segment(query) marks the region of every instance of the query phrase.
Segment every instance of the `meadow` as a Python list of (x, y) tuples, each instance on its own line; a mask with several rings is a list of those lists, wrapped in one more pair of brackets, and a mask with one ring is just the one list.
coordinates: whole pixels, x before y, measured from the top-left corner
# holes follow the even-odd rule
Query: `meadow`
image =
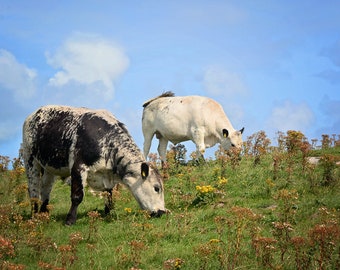
[[(42, 213), (31, 216), (31, 204), (27, 192), (27, 180), (20, 158), (12, 160), (0, 155), (0, 269), (192, 269), (340, 269), (340, 168), (336, 163), (340, 161), (340, 146), (324, 135), (321, 150), (313, 150), (303, 134), (297, 131), (278, 134), (277, 146), (273, 147), (265, 132), (261, 131), (248, 137), (241, 152), (217, 150), (214, 159), (196, 161), (193, 153), (189, 158), (183, 145), (171, 146), (168, 152), (168, 167), (162, 171), (165, 178), (165, 205), (171, 212), (159, 218), (150, 218), (148, 213), (140, 210), (131, 194), (122, 185), (113, 190), (114, 209), (109, 216), (104, 216), (104, 194), (94, 196), (88, 189), (79, 210), (76, 225), (65, 227), (64, 222), (70, 206), (70, 186), (58, 179), (52, 191), (48, 214)], [(320, 157), (318, 164), (311, 164), (307, 159), (312, 156)], [(155, 165), (160, 166), (158, 156), (152, 153), (151, 158)]]

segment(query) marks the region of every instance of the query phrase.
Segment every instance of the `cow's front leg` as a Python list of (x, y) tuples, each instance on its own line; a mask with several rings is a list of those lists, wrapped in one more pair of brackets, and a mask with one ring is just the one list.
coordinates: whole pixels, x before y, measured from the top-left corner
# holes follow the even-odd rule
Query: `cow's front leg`
[(83, 188), (82, 179), (86, 179), (87, 175), (87, 172), (85, 168), (84, 168), (73, 166), (71, 172), (71, 200), (72, 204), (66, 219), (66, 225), (71, 225), (75, 223), (77, 218), (77, 209), (80, 203), (82, 202), (84, 194)]
[(106, 192), (105, 201), (105, 210), (104, 208), (105, 215), (108, 215), (113, 207), (112, 193), (112, 189), (108, 189)]
[(205, 145), (204, 139), (204, 135), (203, 131), (199, 130), (195, 130), (193, 133), (193, 142), (194, 142), (196, 146), (196, 151), (197, 155), (196, 159), (198, 163), (201, 160), (205, 161), (204, 156), (206, 146)]

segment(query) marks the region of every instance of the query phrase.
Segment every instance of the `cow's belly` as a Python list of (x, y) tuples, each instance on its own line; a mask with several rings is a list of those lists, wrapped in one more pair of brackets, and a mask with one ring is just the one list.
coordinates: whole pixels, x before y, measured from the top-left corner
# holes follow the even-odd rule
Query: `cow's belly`
[(70, 171), (68, 166), (66, 167), (55, 168), (51, 166), (47, 165), (43, 166), (42, 166), (45, 172), (49, 173), (50, 174), (55, 176), (59, 176), (63, 178), (70, 176)]
[[(191, 137), (185, 132), (173, 132), (173, 130), (166, 128), (165, 128), (160, 131), (157, 131), (156, 134), (158, 133), (160, 136), (165, 138), (172, 143), (175, 144), (186, 141), (191, 140)], [(159, 138), (159, 136), (156, 137)]]
[(111, 190), (119, 181), (119, 177), (113, 174), (111, 170), (101, 170), (99, 171), (93, 172), (89, 171), (88, 174), (87, 181), (87, 185), (96, 191), (104, 191)]
[(169, 141), (173, 144), (175, 145), (181, 142), (183, 142), (191, 140), (190, 138), (186, 137), (182, 136), (184, 137), (171, 137), (167, 138), (168, 140)]

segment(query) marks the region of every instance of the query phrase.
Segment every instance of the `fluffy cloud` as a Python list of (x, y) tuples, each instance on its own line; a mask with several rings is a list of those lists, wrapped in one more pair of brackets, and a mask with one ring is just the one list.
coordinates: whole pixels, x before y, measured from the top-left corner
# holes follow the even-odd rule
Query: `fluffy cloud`
[(296, 130), (303, 131), (311, 125), (314, 120), (314, 115), (312, 111), (309, 106), (305, 103), (296, 104), (291, 101), (287, 100), (280, 104), (274, 108), (268, 122), (269, 127), (277, 131), (282, 131), (284, 132), (288, 130)]
[(203, 84), (204, 88), (209, 94), (216, 95), (222, 95), (230, 97), (237, 96), (241, 94), (244, 95), (247, 91), (246, 87), (240, 77), (237, 73), (228, 71), (220, 67), (216, 66), (211, 66), (206, 69), (203, 80)]
[(26, 99), (31, 97), (35, 94), (36, 90), (35, 79), (36, 81), (37, 74), (35, 70), (29, 68), (23, 64), (19, 63), (15, 57), (9, 52), (3, 49), (0, 49), (0, 86), (5, 89), (11, 91), (12, 95), (16, 101), (21, 102), (25, 102)]
[(89, 88), (93, 87), (93, 90), (107, 99), (111, 99), (114, 94), (114, 83), (126, 70), (129, 64), (129, 60), (122, 49), (117, 45), (96, 36), (89, 36), (77, 34), (68, 39), (54, 54), (47, 53), (48, 63), (56, 69), (60, 69), (49, 81), (50, 86), (61, 87), (71, 83), (77, 83)]

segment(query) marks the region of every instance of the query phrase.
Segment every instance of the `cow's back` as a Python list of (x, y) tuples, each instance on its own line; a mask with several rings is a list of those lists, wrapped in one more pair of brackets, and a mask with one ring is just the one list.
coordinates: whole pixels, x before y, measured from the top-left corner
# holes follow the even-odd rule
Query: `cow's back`
[(39, 109), (28, 117), (24, 123), (23, 134), (23, 150), (26, 155), (29, 155), (28, 160), (30, 163), (34, 159), (38, 160), (40, 164), (52, 166), (57, 169), (68, 166), (68, 159), (70, 150), (77, 126), (77, 118), (72, 111), (68, 110), (67, 107), (51, 106), (47, 106)]
[(23, 151), (24, 159), (27, 160), (29, 166), (32, 166), (33, 160), (37, 160), (43, 167), (46, 166), (56, 169), (68, 168), (71, 158), (75, 159), (75, 155), (81, 156), (82, 161), (86, 164), (90, 165), (100, 158), (101, 153), (100, 144), (104, 144), (104, 141), (110, 132), (125, 133), (126, 131), (125, 127), (106, 111), (99, 110), (97, 111), (84, 108), (76, 108), (64, 106), (46, 106), (40, 108), (26, 119), (23, 130)]
[(174, 136), (186, 136), (190, 130), (195, 127), (210, 127), (211, 129), (215, 129), (215, 124), (222, 123), (221, 126), (229, 125), (230, 123), (224, 112), (224, 111), (220, 104), (210, 98), (199, 96), (180, 96), (176, 97), (165, 97), (156, 99), (145, 107), (143, 113), (143, 129), (154, 129), (167, 135), (171, 141), (172, 132)]

